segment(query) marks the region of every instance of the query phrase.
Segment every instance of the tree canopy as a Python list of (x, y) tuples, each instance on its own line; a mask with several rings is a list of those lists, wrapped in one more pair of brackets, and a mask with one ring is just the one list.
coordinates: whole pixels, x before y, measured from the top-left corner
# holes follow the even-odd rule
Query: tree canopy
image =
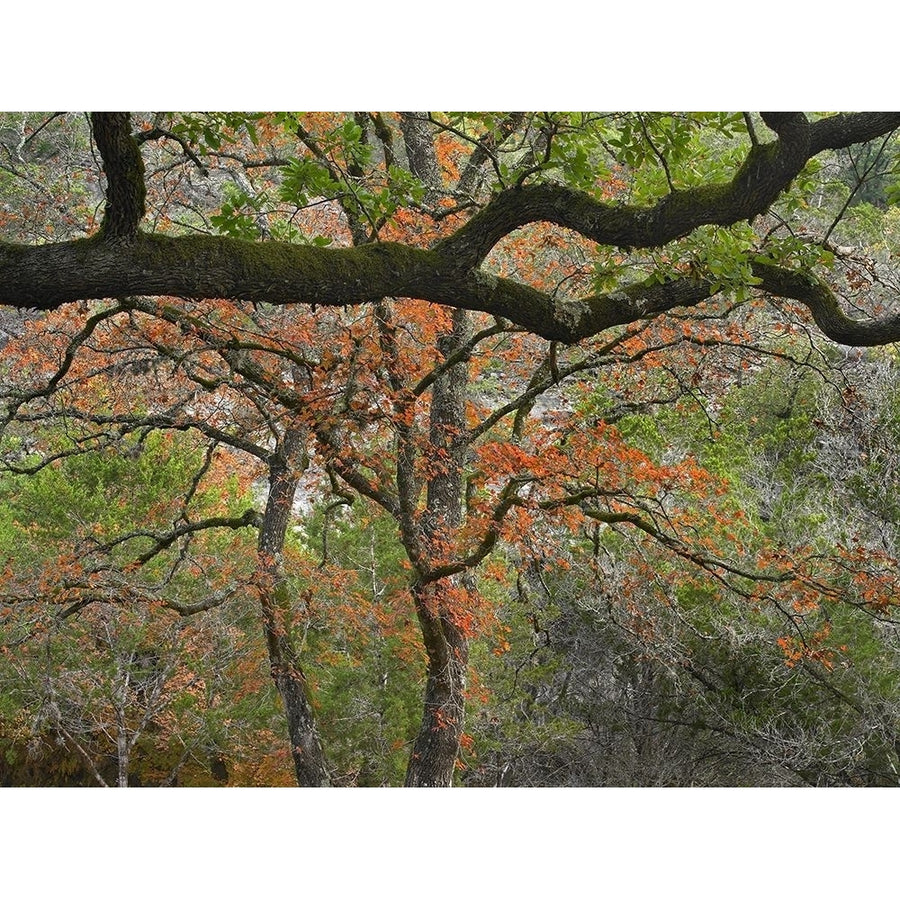
[[(885, 783), (898, 759), (891, 735), (899, 702), (875, 662), (896, 653), (890, 628), (898, 579), (895, 475), (884, 438), (896, 428), (894, 349), (900, 330), (896, 293), (898, 113), (350, 113), (7, 114), (0, 132), (0, 264), (3, 502), (5, 650), (19, 654), (12, 734), (48, 727), (86, 766), (84, 779), (125, 785), (135, 778), (221, 780), (252, 769), (245, 732), (230, 744), (228, 728), (286, 729), (283, 766), (303, 785), (387, 783), (641, 783), (641, 775), (690, 782), (706, 753), (730, 759), (727, 778), (775, 768), (804, 783)], [(84, 703), (47, 660), (76, 660), (93, 639), (114, 665), (79, 669), (78, 683), (95, 685)], [(768, 692), (779, 683), (792, 698), (789, 713), (773, 715)], [(802, 710), (829, 709), (827, 734)], [(667, 755), (672, 728), (693, 736)], [(500, 688), (518, 698), (514, 713), (498, 700)], [(144, 764), (141, 747), (167, 763)], [(591, 754), (573, 749), (590, 733)], [(273, 676), (266, 696), (259, 666)], [(261, 705), (246, 707), (248, 684)]]

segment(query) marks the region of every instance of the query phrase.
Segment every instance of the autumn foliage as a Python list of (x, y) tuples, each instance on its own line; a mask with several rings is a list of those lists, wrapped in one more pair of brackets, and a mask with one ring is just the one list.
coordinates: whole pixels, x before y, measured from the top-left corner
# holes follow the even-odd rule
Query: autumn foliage
[[(604, 617), (621, 662), (609, 683), (639, 664), (682, 703), (688, 679), (720, 698), (733, 691), (731, 665), (742, 641), (755, 648), (761, 672), (806, 673), (830, 685), (850, 656), (847, 613), (891, 623), (899, 579), (895, 546), (866, 518), (840, 529), (821, 497), (834, 489), (836, 462), (803, 454), (818, 436), (840, 432), (839, 413), (876, 403), (851, 392), (852, 372), (811, 329), (831, 300), (824, 281), (791, 281), (798, 258), (819, 273), (834, 252), (781, 234), (792, 210), (793, 122), (764, 119), (776, 137), (767, 157), (751, 120), (738, 116), (284, 113), (161, 115), (132, 121), (121, 137), (144, 162), (145, 208), (131, 238), (208, 234), (247, 277), (262, 271), (259, 300), (216, 295), (214, 265), (198, 295), (122, 290), (13, 319), (0, 356), (3, 402), (0, 614), (5, 684), (0, 722), (12, 780), (114, 784), (399, 784), (484, 783), (489, 748), (528, 721), (548, 684), (564, 708), (580, 664), (560, 655), (550, 635), (563, 632), (571, 653), (589, 641), (565, 616)], [(377, 248), (386, 261), (401, 246), (417, 261), (452, 247), (484, 259), (459, 274), (460, 306), (404, 294), (400, 267), (397, 294), (346, 305), (310, 294), (282, 303), (265, 279), (298, 247), (316, 278), (338, 257), (314, 254)], [(111, 220), (88, 215), (128, 161), (105, 157), (103, 175), (89, 162), (92, 135), (54, 118), (73, 180), (52, 186), (60, 213), (37, 218), (23, 170), (5, 174), (0, 187), (19, 192), (3, 211), (3, 233), (18, 241), (103, 240)], [(681, 203), (737, 192), (755, 165), (766, 178), (786, 178), (765, 209), (672, 230)], [(598, 240), (589, 215), (629, 216), (659, 210), (660, 243)], [(793, 477), (809, 487), (792, 526), (772, 512), (774, 487)], [(613, 323), (565, 342), (524, 324), (538, 300), (553, 314), (547, 334), (593, 321)], [(543, 681), (512, 715), (504, 705), (541, 666)], [(745, 396), (752, 385), (762, 397), (775, 371), (789, 374), (755, 414)], [(564, 188), (584, 197), (585, 213), (562, 206), (553, 191)], [(747, 710), (719, 732), (751, 733)], [(517, 195), (554, 211), (516, 212)], [(856, 291), (873, 287), (854, 267), (846, 273)], [(892, 370), (893, 358), (876, 349), (869, 361)], [(875, 501), (861, 490), (855, 501), (870, 514)], [(713, 193), (696, 188), (705, 166)], [(54, 158), (33, 163), (46, 178)], [(567, 724), (544, 742), (565, 741)], [(336, 261), (333, 280), (349, 290)]]

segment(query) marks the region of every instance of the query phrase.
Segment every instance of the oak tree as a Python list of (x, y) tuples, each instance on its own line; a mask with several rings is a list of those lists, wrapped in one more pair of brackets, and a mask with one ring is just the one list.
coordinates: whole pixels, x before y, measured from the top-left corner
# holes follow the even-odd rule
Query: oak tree
[[(298, 783), (317, 786), (331, 780), (302, 656), (304, 612), (293, 591), (292, 565), (287, 539), (300, 484), (339, 505), (361, 497), (393, 518), (409, 569), (404, 592), (415, 612), (426, 666), (422, 722), (410, 752), (407, 785), (451, 784), (464, 734), (471, 639), (494, 624), (475, 577), (502, 544), (531, 552), (542, 537), (558, 541), (557, 527), (631, 532), (664, 554), (760, 602), (790, 600), (798, 614), (824, 583), (809, 560), (760, 549), (736, 555), (716, 478), (688, 454), (660, 461), (627, 440), (618, 425), (623, 415), (685, 397), (728, 371), (727, 353), (757, 349), (746, 311), (856, 347), (888, 344), (900, 337), (900, 320), (882, 291), (868, 293), (861, 309), (843, 302), (855, 283), (827, 229), (811, 236), (793, 228), (795, 209), (822, 186), (816, 175), (820, 158), (863, 143), (884, 159), (900, 114), (864, 113), (811, 117), (801, 114), (209, 114), (134, 118), (124, 113), (94, 113), (88, 138), (102, 161), (102, 179), (86, 165), (81, 190), (81, 236), (57, 239), (52, 232), (0, 243), (0, 304), (45, 314), (6, 348), (7, 427), (65, 420), (79, 449), (163, 429), (199, 434), (212, 461), (219, 450), (253, 462), (266, 483), (264, 507), (198, 519), (187, 509), (165, 530), (133, 532), (131, 565), (140, 568), (206, 529), (258, 530), (253, 576), (223, 568), (191, 613), (249, 590), (260, 603), (273, 678), (283, 699)], [(30, 176), (23, 141), (8, 166), (17, 185)], [(84, 212), (83, 196), (102, 195), (99, 220)], [(790, 652), (821, 652), (815, 640), (794, 637)], [(653, 553), (630, 574), (633, 582), (652, 577)], [(65, 603), (92, 603), (68, 586)], [(41, 446), (42, 465), (60, 452)]]

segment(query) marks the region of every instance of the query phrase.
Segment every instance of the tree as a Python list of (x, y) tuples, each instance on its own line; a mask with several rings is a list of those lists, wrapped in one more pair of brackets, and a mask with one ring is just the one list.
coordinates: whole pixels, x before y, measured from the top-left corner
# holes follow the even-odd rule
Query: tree
[[(3, 244), (1, 262), (4, 279), (0, 301), (13, 307), (50, 309), (72, 301), (140, 295), (242, 300), (275, 304), (304, 302), (327, 306), (377, 302), (386, 297), (409, 296), (448, 306), (500, 315), (545, 338), (572, 343), (619, 324), (708, 300), (717, 285), (709, 279), (690, 274), (646, 279), (623, 290), (574, 299), (553, 298), (520, 282), (490, 277), (480, 266), (501, 239), (529, 223), (548, 222), (574, 231), (595, 244), (624, 249), (662, 247), (708, 225), (727, 227), (763, 215), (818, 154), (890, 135), (899, 123), (897, 114), (834, 115), (811, 122), (805, 115), (774, 113), (761, 118), (777, 139), (761, 143), (752, 124), (745, 127), (751, 145), (725, 182), (686, 187), (673, 181), (665, 151), (658, 149), (639, 114), (637, 126), (626, 120), (618, 135), (621, 159), (640, 165), (651, 151), (657, 154), (670, 183), (662, 196), (641, 204), (609, 204), (565, 183), (529, 180), (561, 168), (589, 178), (594, 173), (579, 140), (600, 141), (589, 126), (570, 130), (554, 117), (531, 122), (531, 147), (515, 170), (501, 164), (491, 146), (506, 137), (510, 126), (501, 119), (472, 152), (497, 164), (501, 190), (474, 215), (426, 250), (382, 240), (351, 249), (252, 244), (222, 237), (150, 235), (139, 228), (146, 212), (146, 188), (139, 142), (166, 135), (156, 128), (133, 136), (128, 114), (95, 114), (90, 121), (106, 177), (106, 205), (102, 222), (93, 238), (32, 246)], [(895, 319), (860, 322), (843, 314), (832, 292), (809, 272), (771, 264), (763, 258), (754, 259), (746, 281), (775, 296), (788, 297), (807, 305), (824, 334), (851, 345), (887, 343), (896, 337)], [(673, 130), (670, 155), (684, 155), (690, 146)], [(725, 133), (738, 126), (727, 122), (718, 126)], [(560, 131), (569, 141), (553, 140)]]
[[(621, 535), (584, 533), (570, 543), (566, 563), (534, 559), (521, 568), (516, 594), (501, 613), (511, 630), (509, 652), (477, 661), (492, 695), (479, 704), (470, 727), (480, 754), (464, 777), (467, 783), (516, 785), (897, 785), (897, 621), (888, 608), (898, 582), (896, 518), (891, 511), (898, 485), (891, 460), (896, 423), (897, 365), (883, 352), (871, 352), (868, 358), (804, 359), (803, 355), (772, 357), (704, 410), (683, 402), (632, 415), (621, 424), (629, 439), (655, 455), (687, 443), (710, 470), (726, 476), (728, 505), (738, 505), (747, 520), (733, 522), (732, 544), (751, 542), (750, 559), (772, 547), (834, 566), (812, 604), (786, 593), (775, 602), (749, 602), (721, 583), (656, 555), (652, 573), (642, 582), (625, 583), (650, 550)], [(814, 653), (796, 653), (795, 629), (827, 635)], [(865, 604), (865, 591), (880, 595), (887, 605)]]
[[(716, 481), (689, 456), (658, 462), (626, 440), (617, 424), (624, 413), (692, 393), (699, 354), (755, 344), (737, 322), (752, 297), (769, 300), (769, 314), (792, 324), (809, 316), (827, 337), (854, 346), (885, 344), (898, 338), (900, 318), (870, 305), (866, 319), (845, 312), (841, 272), (828, 275), (835, 249), (791, 229), (797, 207), (816, 186), (816, 163), (831, 151), (887, 137), (900, 123), (897, 114), (751, 115), (424, 114), (158, 116), (134, 129), (127, 113), (91, 115), (91, 136), (103, 161), (103, 217), (84, 237), (39, 243), (0, 243), (0, 302), (21, 309), (54, 310), (33, 331), (7, 351), (8, 423), (61, 418), (75, 424), (81, 446), (157, 429), (189, 430), (262, 464), (268, 481), (265, 511), (183, 523), (145, 537), (168, 549), (203, 528), (257, 528), (259, 533), (252, 587), (262, 610), (273, 676), (284, 701), (298, 782), (324, 785), (330, 776), (300, 655), (303, 625), (292, 591), (286, 541), (295, 495), (303, 477), (340, 502), (361, 496), (393, 517), (410, 570), (408, 586), (427, 659), (423, 716), (407, 770), (408, 785), (450, 784), (463, 738), (470, 640), (492, 622), (492, 612), (480, 599), (474, 573), (500, 545), (535, 541), (543, 520), (616, 532), (628, 528), (662, 550), (760, 601), (785, 591), (811, 595), (819, 584), (808, 563), (770, 554), (736, 563), (727, 551), (729, 515), (696, 511), (717, 493)], [(201, 202), (187, 176), (173, 187), (170, 172), (208, 174), (214, 160), (232, 183), (215, 212)], [(600, 406), (580, 405), (570, 414), (546, 414), (547, 398), (579, 390), (601, 375), (607, 391)], [(504, 384), (488, 396), (475, 387), (502, 353)], [(112, 387), (123, 373), (142, 377), (139, 404)], [(205, 605), (224, 601), (248, 582), (224, 577)], [(81, 385), (106, 385), (106, 396), (86, 405)]]
[[(248, 637), (239, 606), (201, 617), (181, 615), (165, 605), (186, 607), (208, 599), (209, 582), (192, 569), (217, 564), (241, 548), (241, 543), (211, 530), (196, 533), (177, 555), (161, 552), (130, 573), (120, 554), (130, 541), (145, 543), (153, 528), (164, 528), (168, 518), (193, 494), (194, 512), (221, 504), (221, 487), (196, 490), (197, 476), (208, 462), (187, 437), (156, 433), (143, 439), (70, 455), (28, 474), (5, 473), (0, 482), (0, 541), (5, 557), (0, 688), (4, 701), (0, 719), (0, 739), (4, 747), (4, 783), (96, 783), (106, 785), (241, 782), (242, 742), (251, 729), (258, 753), (275, 704), (267, 689), (263, 647)], [(133, 535), (138, 521), (144, 536)], [(57, 434), (58, 446), (69, 443)]]

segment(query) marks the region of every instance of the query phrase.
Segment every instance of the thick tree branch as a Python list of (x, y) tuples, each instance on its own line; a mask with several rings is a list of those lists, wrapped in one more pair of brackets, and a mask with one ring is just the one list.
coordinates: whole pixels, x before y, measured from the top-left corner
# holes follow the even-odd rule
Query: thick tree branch
[(796, 300), (808, 307), (817, 325), (824, 334), (836, 342), (851, 346), (880, 346), (900, 340), (900, 311), (891, 315), (863, 320), (851, 318), (841, 309), (836, 295), (826, 283), (810, 273), (757, 262), (753, 266), (753, 275), (760, 279), (759, 287), (773, 295)]
[[(521, 283), (496, 276), (477, 268), (499, 239), (527, 223), (543, 221), (569, 228), (598, 243), (628, 247), (658, 247), (705, 224), (728, 225), (764, 212), (815, 153), (871, 139), (900, 126), (900, 113), (869, 113), (832, 116), (811, 124), (802, 114), (763, 114), (763, 121), (779, 136), (775, 142), (752, 145), (741, 168), (728, 183), (675, 192), (648, 207), (603, 204), (584, 193), (556, 184), (527, 185), (503, 192), (458, 231), (428, 250), (390, 243), (335, 249), (266, 242), (258, 244), (223, 237), (191, 236), (175, 238), (138, 233), (137, 225), (143, 212), (142, 163), (125, 114), (95, 114), (93, 122), (109, 180), (108, 204), (101, 234), (92, 239), (36, 246), (0, 244), (0, 303), (22, 308), (52, 309), (75, 299), (182, 296), (200, 300), (222, 298), (279, 304), (296, 302), (331, 306), (381, 301), (385, 296), (410, 297), (499, 316), (550, 340), (572, 343), (617, 325), (660, 314), (677, 306), (691, 306), (709, 297), (710, 287), (700, 279), (680, 278), (661, 283), (642, 282), (605, 295), (576, 299), (557, 299)], [(817, 281), (769, 269), (760, 276), (767, 291), (806, 301), (827, 334), (837, 340), (879, 343), (896, 339), (892, 323), (857, 324), (841, 315), (833, 299)]]
[(900, 127), (900, 112), (872, 112), (864, 113), (838, 114), (824, 118), (812, 124), (810, 131), (810, 156), (815, 155), (827, 149), (838, 149), (869, 141), (886, 134)]
[(113, 247), (96, 239), (30, 247), (0, 245), (0, 303), (19, 307), (49, 309), (86, 297), (180, 296), (201, 299), (229, 298), (274, 304), (300, 302), (329, 306), (378, 301), (385, 296), (408, 296), (454, 307), (487, 312), (507, 319), (549, 339), (569, 343), (652, 311), (659, 311), (703, 299), (709, 292), (698, 283), (678, 283), (625, 289), (606, 296), (577, 301), (554, 300), (538, 290), (479, 271), (463, 274), (440, 253), (387, 243), (337, 250), (272, 243), (258, 244), (217, 237), (194, 236), (174, 238), (142, 234), (130, 244)]
[(505, 191), (435, 249), (453, 254), (462, 268), (474, 268), (504, 236), (525, 225), (543, 220), (568, 228), (600, 244), (630, 248), (659, 247), (707, 224), (727, 225), (762, 214), (789, 185), (810, 158), (825, 149), (833, 149), (868, 140), (900, 127), (900, 113), (878, 113), (835, 116), (810, 125), (803, 114), (767, 114), (762, 118), (780, 136), (776, 142), (752, 145), (744, 162), (731, 181), (720, 185), (708, 185), (668, 195), (650, 207), (616, 206), (598, 201), (582, 192), (557, 184), (529, 185)]
[[(96, 239), (30, 247), (0, 245), (0, 304), (49, 309), (83, 297), (185, 296), (203, 300), (223, 297), (276, 304), (303, 302), (329, 306), (378, 301), (388, 295), (413, 297), (454, 307), (486, 312), (508, 320), (550, 340), (573, 343), (617, 325), (657, 315), (677, 307), (689, 307), (708, 299), (713, 289), (708, 281), (688, 276), (661, 283), (651, 279), (607, 294), (577, 299), (555, 299), (531, 287), (478, 270), (460, 274), (440, 253), (387, 243), (337, 250), (272, 243), (260, 244), (200, 236), (173, 238), (142, 235), (129, 245), (113, 247)], [(834, 340), (847, 344), (879, 345), (900, 339), (900, 317), (865, 322), (851, 319), (841, 312), (834, 295), (824, 283), (809, 274), (756, 262), (753, 272), (767, 292), (801, 301), (810, 308), (819, 327)], [(143, 301), (143, 311), (165, 315), (165, 301)]]
[(130, 117), (128, 113), (92, 113), (91, 120), (93, 135), (102, 158), (107, 181), (106, 206), (100, 233), (105, 241), (111, 243), (128, 243), (136, 238), (139, 224), (145, 213), (146, 188), (144, 178), (144, 166), (139, 147), (130, 130)]

